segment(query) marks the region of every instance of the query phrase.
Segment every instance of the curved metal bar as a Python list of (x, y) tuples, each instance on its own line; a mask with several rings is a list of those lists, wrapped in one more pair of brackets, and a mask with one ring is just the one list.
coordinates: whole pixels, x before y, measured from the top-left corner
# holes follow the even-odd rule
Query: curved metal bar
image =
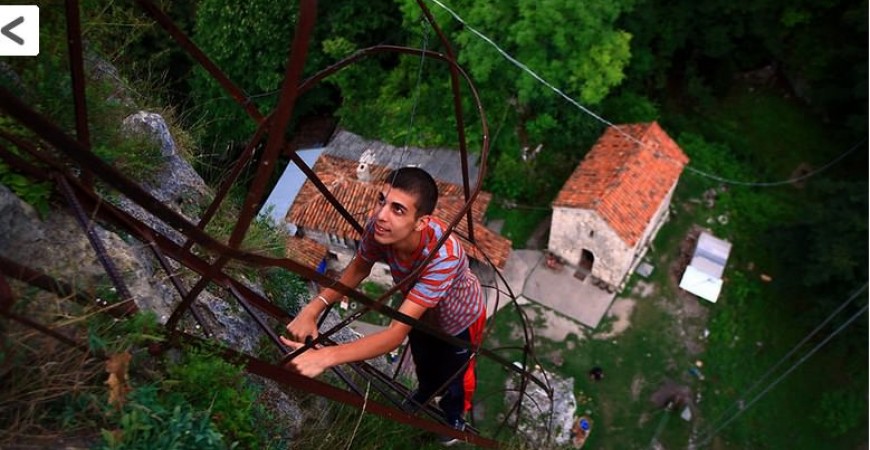
[[(287, 65), (279, 105), (270, 116), (264, 117), (246, 94), (232, 83), (226, 75), (149, 0), (136, 0), (195, 60), (205, 68), (258, 125), (257, 132), (236, 163), (234, 173), (249, 162), (261, 137), (269, 132), (263, 158), (228, 245), (219, 242), (203, 231), (211, 216), (207, 214), (196, 226), (164, 205), (138, 186), (89, 152), (89, 146), (71, 139), (61, 130), (30, 109), (0, 86), (0, 107), (66, 156), (95, 174), (157, 218), (179, 230), (188, 240), (181, 247), (140, 221), (109, 204), (82, 186), (66, 172), (66, 165), (49, 162), (78, 193), (78, 198), (84, 205), (95, 209), (98, 216), (126, 229), (202, 276), (197, 284), (172, 314), (180, 316), (191, 305), (200, 291), (211, 282), (233, 291), (245, 308), (257, 319), (257, 314), (250, 307), (255, 307), (280, 320), (289, 318), (288, 314), (222, 271), (222, 267), (231, 259), (259, 267), (280, 267), (324, 284), (331, 281), (336, 290), (385, 315), (455, 345), (465, 343), (406, 316), (381, 303), (387, 298), (417, 278), (420, 268), (375, 301), (354, 290), (286, 258), (271, 258), (240, 251), (238, 247), (247, 231), (282, 147), (287, 144), (284, 133), (297, 98), (325, 78), (358, 60), (380, 53), (390, 52), (437, 59), (447, 64), (450, 75), (460, 148), (465, 204), (457, 216), (451, 219), (447, 233), (436, 245), (441, 246), (464, 217), (468, 222), (468, 241), (474, 244), (474, 233), (470, 210), (481, 188), (490, 144), (488, 126), (479, 95), (469, 76), (458, 64), (452, 47), (421, 0), (416, 1), (446, 48), (447, 55), (431, 51), (388, 45), (374, 46), (360, 51), (300, 82), (302, 71), (316, 12), (316, 0), (301, 0), (300, 17)], [(472, 190), (468, 174), (465, 130), (459, 79), (465, 80), (480, 117), (483, 137), (480, 170)], [(362, 234), (362, 227), (343, 207), (295, 152), (290, 152), (290, 158), (345, 219)], [(522, 376), (520, 401), (524, 395), (527, 382), (539, 384), (552, 399), (552, 390), (544, 373), (544, 382), (527, 371), (518, 368), (494, 352), (481, 347), (472, 349), (477, 354), (484, 355)], [(524, 361), (538, 362), (534, 350), (534, 333), (522, 311), (518, 309), (526, 344), (522, 348)], [(352, 365), (356, 371), (375, 377), (397, 392), (403, 389), (379, 371), (364, 363)], [(271, 371), (283, 377), (294, 375), (277, 366), (261, 363), (256, 370)], [(195, 243), (218, 259), (210, 263), (206, 255), (194, 255), (189, 248)], [(213, 215), (224, 198), (225, 194), (216, 196), (209, 209)], [(350, 321), (346, 321), (321, 335), (323, 341)], [(500, 301), (502, 291), (496, 287), (496, 302)], [(221, 187), (228, 189), (238, 175)], [(521, 403), (517, 401), (511, 412), (520, 410)], [(7, 156), (12, 153), (0, 148), (0, 155)], [(515, 301), (515, 297), (505, 281), (510, 298)], [(35, 153), (44, 163), (47, 155)], [(23, 161), (22, 167), (33, 168), (32, 164)], [(447, 430), (433, 430), (443, 434), (452, 434)], [(76, 4), (75, 0), (68, 0), (67, 5)], [(258, 319), (261, 328), (268, 326)], [(315, 382), (303, 377), (304, 382)]]

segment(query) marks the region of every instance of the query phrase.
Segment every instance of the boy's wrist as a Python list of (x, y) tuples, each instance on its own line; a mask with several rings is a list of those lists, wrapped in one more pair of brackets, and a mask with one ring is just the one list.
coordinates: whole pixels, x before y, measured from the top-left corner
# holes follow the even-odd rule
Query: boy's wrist
[(318, 352), (322, 362), (324, 363), (324, 370), (328, 369), (339, 364), (336, 361), (337, 356), (336, 351), (340, 350), (340, 346), (326, 346), (319, 349), (318, 348)]
[(300, 315), (306, 315), (316, 319), (316, 318), (325, 308), (320, 300), (315, 298), (310, 301), (304, 306), (300, 312)]
[(316, 301), (320, 301), (324, 306), (324, 307), (328, 307), (331, 305), (329, 301), (322, 295), (317, 295), (315, 298)]

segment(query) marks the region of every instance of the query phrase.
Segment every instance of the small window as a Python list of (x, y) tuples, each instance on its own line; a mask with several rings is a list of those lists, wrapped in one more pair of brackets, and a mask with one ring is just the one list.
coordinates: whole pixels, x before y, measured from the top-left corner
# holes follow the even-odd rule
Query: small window
[(384, 275), (390, 275), (391, 273), (391, 272), (389, 268), (385, 268), (383, 269)]
[(590, 230), (589, 233), (589, 237), (592, 238), (594, 237), (594, 230)]

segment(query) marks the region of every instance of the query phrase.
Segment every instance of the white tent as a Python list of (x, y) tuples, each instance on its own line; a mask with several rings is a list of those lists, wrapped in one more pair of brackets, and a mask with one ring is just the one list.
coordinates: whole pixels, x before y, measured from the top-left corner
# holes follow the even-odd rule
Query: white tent
[(711, 302), (716, 302), (721, 291), (722, 285), (722, 276), (731, 248), (731, 243), (714, 237), (706, 232), (702, 232), (699, 238), (690, 264), (683, 275), (679, 287)]

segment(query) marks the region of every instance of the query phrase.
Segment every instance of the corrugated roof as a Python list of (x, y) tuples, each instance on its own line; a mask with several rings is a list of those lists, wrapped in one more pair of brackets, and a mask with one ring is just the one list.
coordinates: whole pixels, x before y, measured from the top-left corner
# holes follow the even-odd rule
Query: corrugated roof
[[(434, 178), (451, 184), (462, 185), (462, 175), (461, 154), (455, 150), (439, 148), (397, 147), (378, 141), (369, 140), (345, 130), (339, 129), (325, 148), (325, 153), (345, 160), (358, 161), (365, 151), (370, 150), (373, 157), (373, 164), (392, 169), (408, 166), (414, 166), (423, 168)], [(477, 155), (468, 154), (468, 160), (469, 182), (473, 185), (478, 177)]]
[(606, 130), (566, 182), (554, 201), (552, 206), (595, 210), (629, 246), (635, 246), (670, 189), (678, 179), (689, 159), (656, 122), (637, 124), (617, 125)]
[[(362, 224), (369, 217), (383, 179), (390, 171), (385, 167), (372, 164), (369, 168), (373, 182), (365, 182), (358, 179), (356, 173), (358, 162), (335, 157), (324, 153), (318, 160), (313, 169), (327, 188), (354, 218)], [(359, 235), (325, 198), (310, 181), (306, 180), (289, 211), (286, 220), (299, 227), (322, 231), (344, 238), (359, 240)], [(484, 214), (492, 195), (481, 191), (472, 206), (475, 237), (477, 244), (489, 257), (497, 267), (502, 268), (506, 262), (511, 248), (511, 241), (487, 229), (482, 223)], [(449, 221), (456, 217), (465, 202), (461, 186), (436, 179), (439, 190), (439, 200), (434, 214), (440, 218)], [(487, 261), (481, 253), (468, 242), (462, 240), (464, 248), (470, 256), (483, 262)], [(467, 236), (466, 220), (462, 220), (456, 229), (459, 234)]]

